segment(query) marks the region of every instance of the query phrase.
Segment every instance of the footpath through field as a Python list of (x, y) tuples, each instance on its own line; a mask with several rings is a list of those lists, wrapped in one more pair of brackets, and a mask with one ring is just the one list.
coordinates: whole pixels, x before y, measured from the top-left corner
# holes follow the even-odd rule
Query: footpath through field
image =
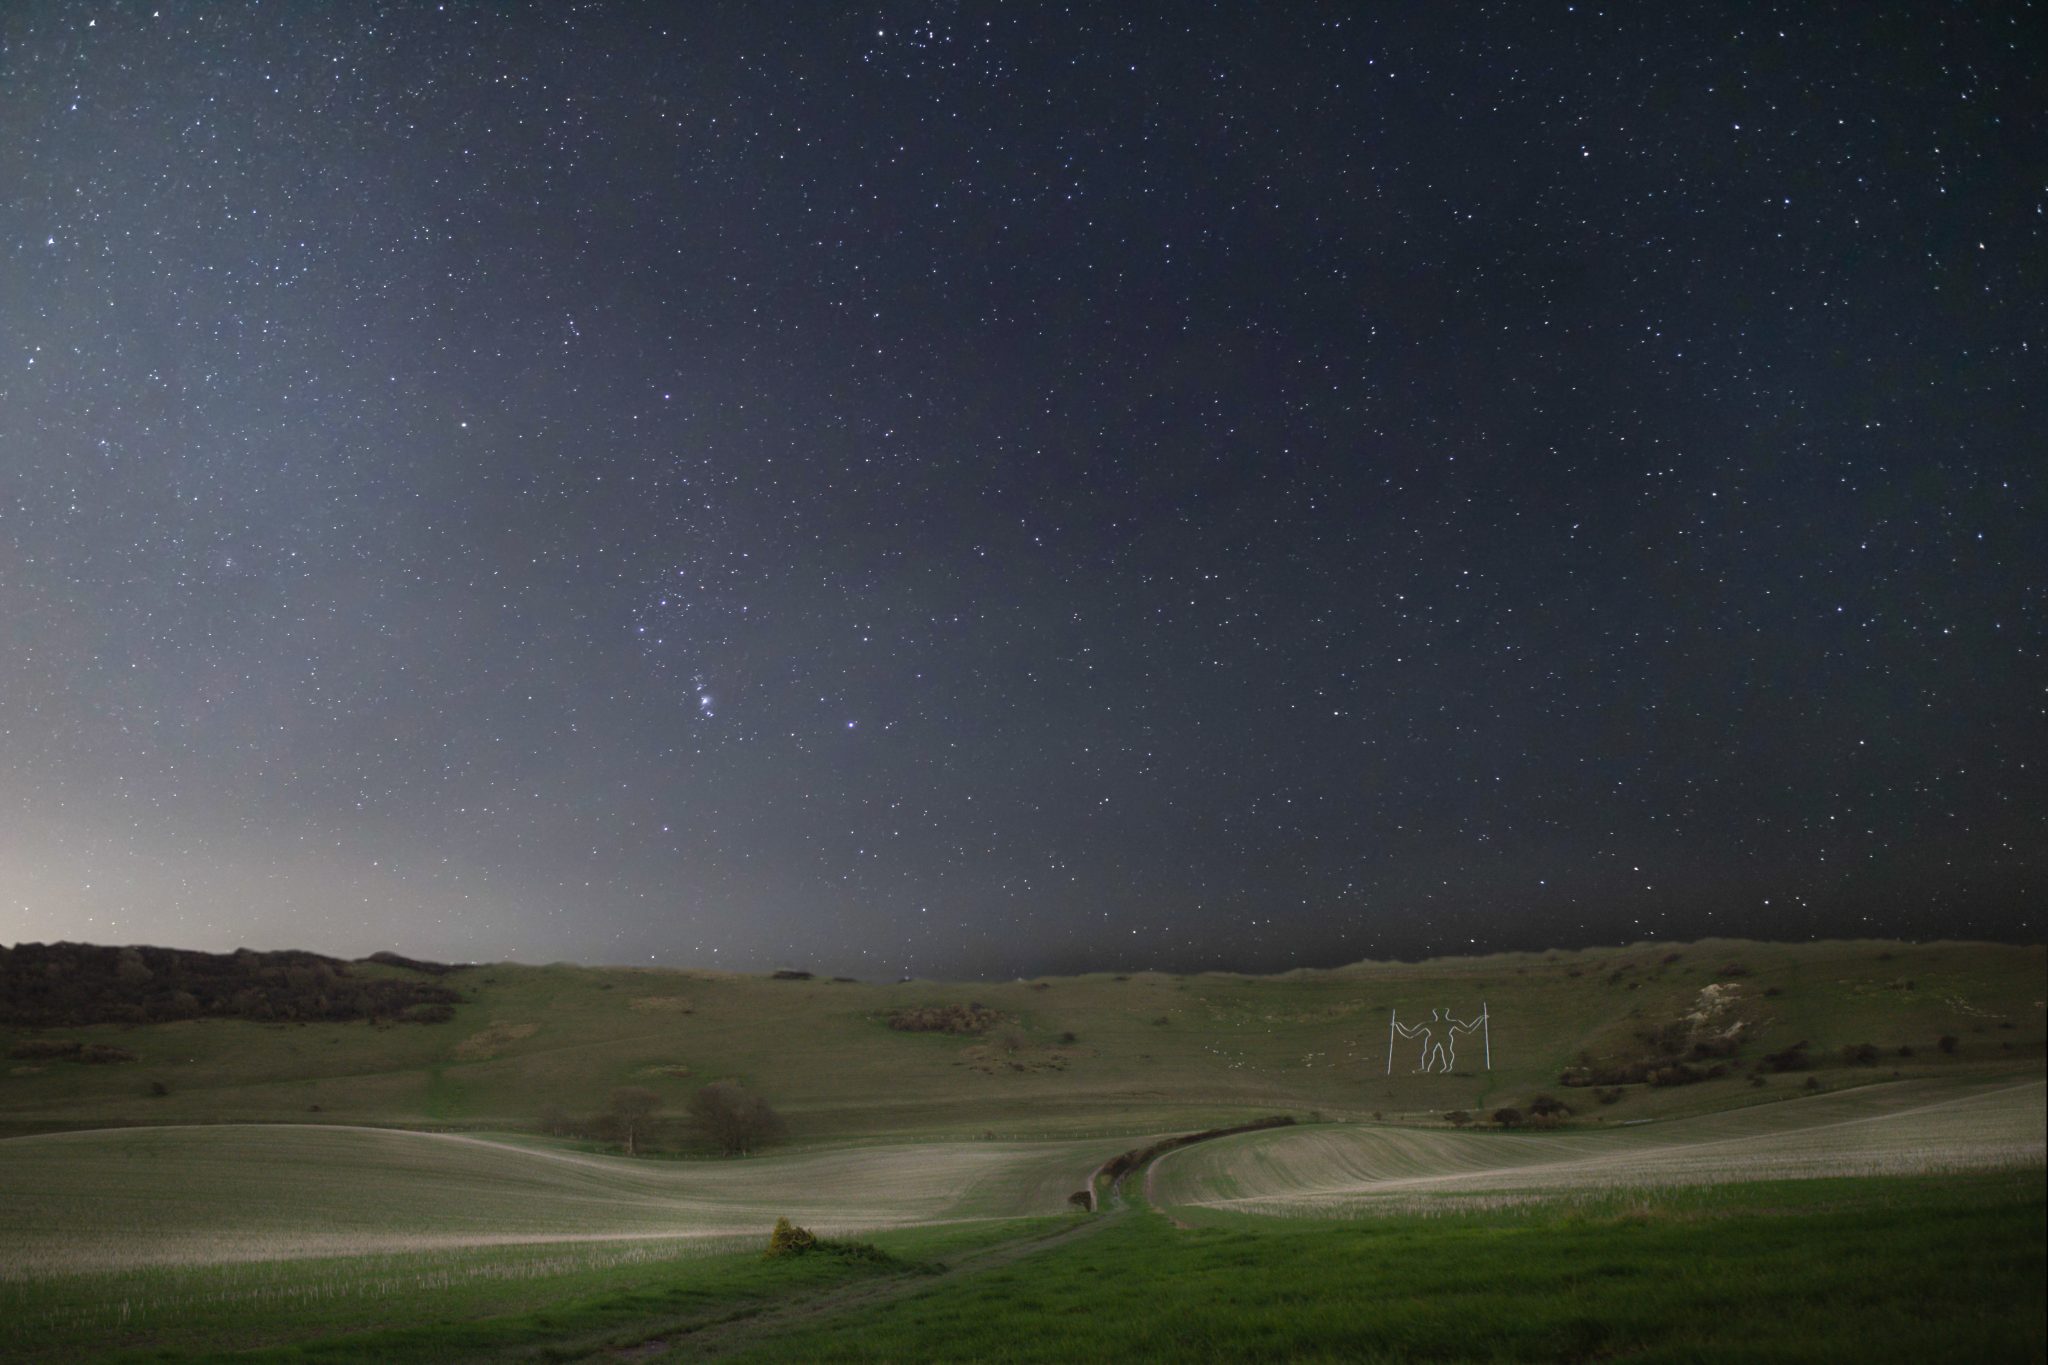
[(827, 1318), (896, 1300), (935, 1291), (1031, 1257), (1073, 1245), (1132, 1215), (1139, 1206), (1124, 1198), (1125, 1184), (1134, 1177), (1144, 1177), (1163, 1155), (1223, 1137), (1258, 1131), (1284, 1121), (1270, 1119), (1261, 1123), (1159, 1139), (1109, 1159), (1092, 1174), (1089, 1186), (1091, 1199), (1101, 1190), (1109, 1196), (1088, 1219), (1045, 1233), (1013, 1240), (966, 1255), (934, 1275), (903, 1275), (836, 1288), (797, 1302), (763, 1310), (751, 1310), (699, 1326), (669, 1331), (631, 1346), (613, 1348), (587, 1359), (594, 1361), (665, 1361), (712, 1359), (760, 1346), (775, 1336), (813, 1326)]

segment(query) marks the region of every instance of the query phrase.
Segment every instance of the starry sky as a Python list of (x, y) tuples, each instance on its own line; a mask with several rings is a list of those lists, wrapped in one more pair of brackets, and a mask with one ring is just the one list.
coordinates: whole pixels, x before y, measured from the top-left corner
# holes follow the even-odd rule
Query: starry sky
[(2042, 937), (2044, 673), (2048, 26), (2030, 4), (1498, 5), (11, 4), (0, 6), (0, 937), (956, 976), (1138, 967), (1272, 969), (1394, 956), (1730, 934)]

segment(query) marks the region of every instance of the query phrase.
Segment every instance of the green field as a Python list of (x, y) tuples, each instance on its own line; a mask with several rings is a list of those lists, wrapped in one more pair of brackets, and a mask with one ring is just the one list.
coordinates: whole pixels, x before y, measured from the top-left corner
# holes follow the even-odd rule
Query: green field
[[(1426, 1357), (1840, 1358), (1832, 1343), (1878, 1359), (1923, 1359), (1932, 1342), (1981, 1359), (2040, 1359), (2038, 1291), (2044, 1235), (2043, 950), (1845, 942), (1791, 946), (1725, 942), (1342, 968), (1274, 977), (1109, 975), (991, 984), (794, 982), (700, 973), (492, 965), (453, 976), (466, 998), (452, 1024), (260, 1024), (223, 1020), (0, 1033), (0, 1046), (51, 1039), (112, 1042), (137, 1061), (11, 1060), (0, 1085), (0, 1355), (26, 1359), (210, 1356), (243, 1349), (358, 1360), (698, 1358)], [(1686, 1085), (1561, 1086), (1564, 1069), (1628, 1054), (1688, 1017), (1741, 1040), (1725, 1076)], [(1490, 1012), (1494, 1070), (1461, 1053), (1457, 1075), (1386, 1074), (1387, 1013), (1468, 1012), (1483, 998)], [(696, 1086), (737, 1078), (788, 1117), (788, 1139), (746, 1159), (712, 1156), (680, 1118)], [(621, 1084), (652, 1088), (666, 1104), (650, 1157), (539, 1131), (544, 1110), (591, 1114)], [(1155, 1138), (1276, 1112), (1300, 1122), (1172, 1150), (1089, 1214), (1067, 1203), (1107, 1158)], [(893, 1259), (761, 1258), (767, 1227), (784, 1215), (823, 1234), (873, 1241)], [(1002, 1017), (979, 1037), (891, 1031), (891, 1009), (976, 1001)], [(1452, 1129), (1444, 1112), (1521, 1105), (1548, 1091), (1576, 1111), (1545, 1130)], [(1757, 1060), (1803, 1040), (1812, 1066), (1778, 1073)]]
[[(2044, 1267), (2041, 1216), (2048, 1190), (2038, 1169), (2027, 1174), (1719, 1185), (1668, 1199), (1545, 1202), (1487, 1213), (1393, 1214), (1363, 1223), (1239, 1218), (1185, 1231), (1152, 1214), (1116, 1220), (1084, 1245), (895, 1301), (748, 1341), (740, 1360), (895, 1360), (925, 1358), (938, 1341), (949, 1358), (1054, 1361), (1081, 1359), (1403, 1361), (1413, 1360), (1896, 1361), (2039, 1361), (2048, 1342), (2038, 1302)], [(660, 1358), (691, 1359), (686, 1339)]]

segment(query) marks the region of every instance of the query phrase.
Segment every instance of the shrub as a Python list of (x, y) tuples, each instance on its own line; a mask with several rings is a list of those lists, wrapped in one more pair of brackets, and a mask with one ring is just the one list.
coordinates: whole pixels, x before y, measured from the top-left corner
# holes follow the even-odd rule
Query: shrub
[(1737, 962), (1732, 962), (1723, 966), (1717, 974), (1720, 978), (1729, 979), (1743, 978), (1751, 975), (1751, 969), (1743, 963)]
[(1866, 1042), (1861, 1044), (1845, 1045), (1840, 1049), (1840, 1055), (1843, 1062), (1850, 1065), (1874, 1065), (1878, 1059), (1879, 1051), (1873, 1044)]
[(613, 1090), (599, 1125), (602, 1131), (621, 1142), (629, 1156), (637, 1154), (637, 1141), (645, 1133), (661, 1103), (661, 1097), (653, 1091), (642, 1087), (626, 1087)]
[(83, 1045), (76, 1040), (32, 1039), (15, 1044), (9, 1051), (10, 1058), (18, 1060), (39, 1060), (77, 1057)]
[(816, 1236), (808, 1230), (794, 1225), (785, 1217), (779, 1217), (773, 1228), (766, 1253), (768, 1258), (801, 1255), (814, 1249), (819, 1244)]
[(1078, 1040), (1076, 1033), (1072, 1031), (1063, 1031), (1059, 1036), (1059, 1041), (1062, 1045), (1066, 1045), (1070, 1046), (1076, 1044)]
[(1959, 1040), (1955, 1035), (1945, 1034), (1938, 1039), (1937, 1047), (1944, 1055), (1953, 1055), (1957, 1053), (1959, 1046)]
[(166, 1097), (170, 1093), (166, 1084), (160, 1080), (153, 1080), (148, 1083), (147, 1093), (151, 1097)]
[(1804, 1089), (1808, 1091), (1818, 1091), (1822, 1088), (1821, 1083), (1818, 1077), (1810, 1076), (1805, 1081)]
[(95, 1064), (109, 1064), (133, 1062), (138, 1060), (137, 1054), (129, 1050), (108, 1044), (94, 1043), (84, 1045), (77, 1054), (79, 1061)]
[(1524, 1121), (1524, 1116), (1521, 1110), (1513, 1107), (1504, 1107), (1494, 1111), (1491, 1116), (1492, 1122), (1503, 1129), (1507, 1129), (1521, 1126)]
[(701, 1135), (728, 1155), (745, 1155), (759, 1145), (782, 1135), (785, 1130), (784, 1121), (766, 1102), (734, 1082), (720, 1081), (701, 1087), (688, 1101), (687, 1110)]
[(942, 1005), (900, 1008), (891, 1012), (887, 1021), (891, 1030), (913, 1032), (936, 1032), (960, 1035), (979, 1035), (1000, 1021), (1001, 1015), (976, 1001), (966, 1005)]
[(1653, 1069), (1646, 1078), (1652, 1087), (1669, 1087), (1691, 1084), (1715, 1078), (1725, 1073), (1726, 1067), (1720, 1066), (1702, 1068), (1680, 1061)]
[(1761, 1060), (1761, 1064), (1770, 1071), (1782, 1073), (1809, 1069), (1812, 1064), (1808, 1054), (1809, 1042), (1801, 1040), (1777, 1052), (1766, 1054)]
[(887, 1263), (893, 1263), (894, 1258), (870, 1243), (821, 1239), (806, 1229), (793, 1225), (785, 1218), (779, 1218), (771, 1234), (765, 1257), (775, 1258), (816, 1254), (827, 1254), (846, 1259)]
[(780, 969), (771, 972), (771, 979), (776, 980), (799, 981), (805, 981), (814, 979), (814, 973), (805, 970), (789, 969)]
[(1444, 1115), (1446, 1121), (1454, 1127), (1463, 1128), (1471, 1125), (1474, 1121), (1474, 1116), (1468, 1111), (1461, 1109), (1449, 1111)]
[(1574, 1112), (1571, 1107), (1554, 1097), (1547, 1094), (1539, 1094), (1529, 1102), (1528, 1112), (1538, 1117), (1557, 1117), (1568, 1116)]
[(1741, 1046), (1739, 1036), (1722, 1035), (1700, 1039), (1692, 1044), (1688, 1054), (1692, 1060), (1703, 1060), (1715, 1058), (1726, 1058), (1735, 1056)]
[(1093, 1210), (1093, 1203), (1090, 1193), (1085, 1190), (1072, 1192), (1068, 1197), (1068, 1203), (1085, 1210)]

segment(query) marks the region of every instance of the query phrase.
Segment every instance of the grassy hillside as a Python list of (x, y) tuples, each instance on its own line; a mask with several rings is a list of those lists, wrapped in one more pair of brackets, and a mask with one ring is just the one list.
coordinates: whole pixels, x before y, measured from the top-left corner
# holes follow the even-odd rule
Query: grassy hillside
[[(0, 1061), (0, 1134), (119, 1124), (278, 1122), (391, 1125), (450, 1130), (530, 1131), (547, 1105), (588, 1114), (621, 1084), (651, 1087), (674, 1116), (697, 1086), (732, 1077), (767, 1097), (787, 1116), (795, 1144), (862, 1136), (997, 1137), (1121, 1134), (1195, 1127), (1269, 1111), (1427, 1121), (1448, 1108), (1487, 1109), (1557, 1087), (1561, 1071), (1586, 1059), (1643, 1054), (1647, 1037), (1698, 1010), (1703, 988), (1716, 985), (1725, 1005), (1715, 1024), (1743, 1024), (1729, 1077), (1681, 1087), (1625, 1086), (1614, 1104), (1580, 1106), (1599, 1123), (1698, 1111), (1789, 1095), (1815, 1077), (1826, 1090), (1882, 1078), (2038, 1071), (2044, 1054), (2044, 949), (1977, 944), (1848, 942), (1796, 945), (1714, 942), (1354, 966), (1273, 976), (1106, 974), (1028, 982), (861, 984), (660, 970), (490, 965), (439, 978), (462, 992), (452, 1023), (261, 1023), (223, 1019), (0, 1032), (0, 1053), (66, 1040), (114, 1045), (136, 1060), (104, 1064), (29, 1055)], [(1493, 1071), (1465, 1044), (1456, 1076), (1385, 1074), (1389, 1010), (1417, 1020), (1436, 1008), (1470, 1016), (1483, 998), (1490, 1010)], [(981, 1036), (894, 1032), (886, 1021), (897, 1008), (976, 1003), (1001, 1017)], [(1756, 1057), (1807, 1040), (1818, 1069), (1749, 1081)], [(1868, 1042), (1874, 1064), (1845, 1065), (1838, 1050)], [(406, 968), (373, 965), (357, 971), (404, 976)]]
[(754, 1245), (778, 1216), (791, 1216), (823, 1232), (1060, 1214), (1103, 1156), (1100, 1142), (847, 1144), (737, 1161), (655, 1162), (521, 1146), (464, 1136), (341, 1127), (240, 1126), (102, 1130), (11, 1140), (0, 1178), (0, 1279), (139, 1267), (397, 1253), (549, 1241), (742, 1238)]
[[(1834, 1359), (1847, 1331), (1867, 1358), (1915, 1360), (1953, 1331), (1999, 1352), (2039, 1338), (2039, 1315), (2022, 1286), (2039, 1281), (2042, 1123), (2040, 1080), (1988, 1083), (1952, 1078), (1895, 1082), (1637, 1127), (1530, 1134), (1332, 1124), (1276, 1129), (1180, 1148), (1134, 1176), (1100, 1216), (1076, 1212), (1063, 1198), (1116, 1144), (1106, 1140), (841, 1143), (739, 1161), (638, 1161), (455, 1135), (327, 1126), (114, 1129), (9, 1140), (0, 1181), (0, 1359), (87, 1359), (127, 1348), (215, 1357), (234, 1347), (271, 1346), (341, 1361), (688, 1358), (757, 1346), (768, 1358), (1220, 1358), (1590, 1354), (1713, 1341), (1745, 1359), (1767, 1343), (1784, 1359)], [(877, 1240), (890, 1257), (769, 1266), (759, 1252), (769, 1223), (779, 1216)]]
[(2038, 1166), (2048, 1139), (2043, 1080), (1981, 1082), (1930, 1078), (1890, 1082), (1664, 1123), (1538, 1133), (1321, 1125), (1246, 1134), (1175, 1151), (1151, 1167), (1146, 1196), (1181, 1213), (1197, 1208), (1297, 1217), (1380, 1217), (1398, 1211), (1444, 1211), (1474, 1205), (1490, 1208), (1538, 1197), (1747, 1181), (1945, 1173)]

